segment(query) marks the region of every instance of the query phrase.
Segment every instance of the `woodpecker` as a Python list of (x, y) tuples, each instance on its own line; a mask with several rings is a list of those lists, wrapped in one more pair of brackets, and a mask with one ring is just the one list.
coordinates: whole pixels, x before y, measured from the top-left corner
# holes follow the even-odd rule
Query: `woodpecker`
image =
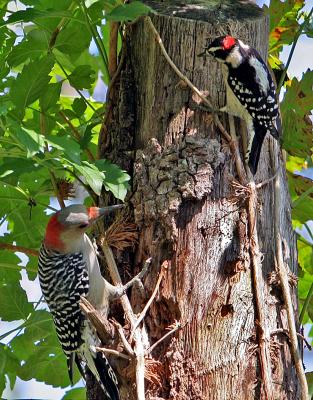
[(204, 52), (199, 56), (203, 56), (206, 53), (210, 54), (218, 61), (224, 64), (223, 69), (223, 75), (226, 87), (226, 106), (218, 110), (242, 118), (246, 122), (248, 130), (248, 147), (246, 155), (246, 159), (253, 175), (256, 173), (262, 146), (266, 133), (269, 132), (275, 139), (279, 139), (280, 122), (279, 117), (279, 109), (275, 90), (275, 86), (266, 64), (262, 59), (259, 53), (253, 48), (245, 44), (240, 40), (228, 35), (216, 38), (212, 42), (207, 44)]
[(40, 251), (38, 265), (38, 272), (41, 289), (52, 315), (57, 335), (67, 359), (69, 376), (72, 383), (74, 362), (77, 364), (79, 371), (83, 374), (82, 364), (86, 364), (101, 386), (108, 399), (113, 400), (119, 400), (118, 382), (115, 374), (104, 355), (95, 349), (101, 343), (93, 328), (80, 309), (79, 304), (81, 296), (86, 297), (97, 310), (106, 317), (109, 310), (109, 301), (113, 298), (121, 295), (116, 288), (104, 279), (101, 274), (96, 252), (85, 231), (100, 218), (112, 211), (122, 207), (122, 205), (101, 208), (93, 207), (87, 208), (83, 205), (71, 205), (54, 214), (50, 219), (47, 226), (45, 236)]

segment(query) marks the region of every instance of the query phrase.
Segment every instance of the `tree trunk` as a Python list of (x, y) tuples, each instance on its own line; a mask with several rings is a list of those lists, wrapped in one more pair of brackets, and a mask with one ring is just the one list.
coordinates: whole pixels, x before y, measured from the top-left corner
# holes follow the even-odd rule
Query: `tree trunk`
[[(153, 358), (160, 362), (153, 371), (161, 385), (146, 380), (146, 399), (194, 399), (265, 399), (259, 354), (255, 302), (255, 289), (252, 282), (248, 232), (247, 207), (245, 199), (236, 195), (232, 183), (237, 177), (234, 162), (228, 146), (213, 122), (212, 115), (198, 108), (199, 99), (183, 85), (160, 52), (160, 48), (146, 22), (142, 20), (128, 28), (124, 64), (120, 75), (118, 88), (111, 97), (112, 119), (108, 130), (111, 136), (100, 137), (100, 152), (102, 157), (110, 157), (133, 174), (133, 193), (131, 197), (135, 221), (139, 228), (139, 240), (134, 263), (131, 256), (123, 255), (123, 262), (133, 267), (141, 264), (149, 257), (153, 258), (152, 266), (144, 282), (146, 298), (133, 289), (132, 298), (135, 312), (141, 311), (155, 286), (162, 263), (166, 262), (167, 270), (155, 300), (152, 304), (145, 319), (150, 344), (154, 343), (167, 332), (166, 328), (178, 320), (183, 328), (166, 339), (152, 351)], [(224, 3), (190, 1), (183, 6), (161, 2), (145, 2), (158, 11), (151, 18), (162, 39), (164, 46), (176, 65), (203, 93), (207, 93), (217, 108), (225, 104), (225, 94), (220, 65), (210, 58), (204, 60), (196, 56), (203, 51), (207, 39), (229, 33), (258, 49), (266, 60), (268, 37), (268, 19), (254, 4), (235, 2)], [(258, 206), (255, 211), (260, 249), (263, 255), (262, 274), (263, 306), (270, 349), (273, 387), (273, 399), (299, 399), (298, 384), (288, 345), (288, 337), (282, 333), (288, 326), (280, 289), (269, 282), (268, 276), (275, 270), (273, 183), (269, 182), (258, 190)], [(285, 261), (294, 274), (297, 266), (295, 238), (291, 225), (290, 204), (285, 173), (281, 171), (282, 191), (281, 226)], [(274, 175), (269, 149), (273, 144), (273, 138), (266, 136), (255, 181), (260, 182)], [(122, 399), (135, 399), (134, 381), (123, 379)], [(240, 138), (244, 132), (243, 124), (236, 120), (237, 133)], [(292, 289), (294, 307), (297, 312), (296, 290)], [(274, 157), (279, 157), (278, 146), (274, 146)], [(223, 124), (228, 129), (228, 116), (224, 116)]]

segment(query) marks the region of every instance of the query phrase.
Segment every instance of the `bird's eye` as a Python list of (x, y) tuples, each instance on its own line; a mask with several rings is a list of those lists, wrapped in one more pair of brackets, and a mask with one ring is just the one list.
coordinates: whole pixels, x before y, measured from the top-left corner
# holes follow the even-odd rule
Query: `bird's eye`
[(88, 223), (82, 223), (84, 224), (80, 224), (78, 227), (78, 228), (83, 229), (87, 227), (88, 225)]

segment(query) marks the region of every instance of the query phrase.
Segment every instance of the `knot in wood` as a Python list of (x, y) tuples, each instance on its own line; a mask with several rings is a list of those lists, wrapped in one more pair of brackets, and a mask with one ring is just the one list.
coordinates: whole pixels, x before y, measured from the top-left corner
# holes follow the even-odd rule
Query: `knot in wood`
[(187, 136), (181, 143), (162, 148), (155, 138), (150, 140), (145, 150), (137, 152), (135, 164), (135, 182), (136, 192), (132, 199), (135, 210), (135, 215), (136, 223), (140, 225), (144, 222), (147, 223), (157, 220), (168, 226), (172, 224), (173, 218), (177, 215), (179, 208), (183, 201), (188, 200), (200, 201), (211, 192), (213, 180), (214, 171), (224, 160), (224, 155), (221, 151), (221, 147), (217, 140)]

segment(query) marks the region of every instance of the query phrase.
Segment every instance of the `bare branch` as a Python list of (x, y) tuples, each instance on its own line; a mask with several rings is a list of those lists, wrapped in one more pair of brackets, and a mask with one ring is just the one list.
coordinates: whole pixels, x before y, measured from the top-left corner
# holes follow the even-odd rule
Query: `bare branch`
[(102, 347), (96, 347), (96, 350), (110, 355), (114, 355), (114, 356), (122, 358), (127, 360), (130, 361), (131, 359), (130, 357), (116, 350), (112, 349), (110, 349)]
[(114, 332), (111, 325), (91, 304), (85, 297), (81, 297), (80, 303), (80, 307), (83, 312), (90, 321), (95, 328), (97, 332), (99, 337), (103, 343), (105, 343), (113, 338)]
[(28, 248), (21, 246), (14, 245), (5, 243), (0, 243), (0, 249), (4, 249), (7, 250), (14, 252), (21, 252), (28, 255), (37, 256), (39, 255), (39, 252), (37, 250)]
[(276, 258), (276, 265), (280, 280), (286, 310), (289, 329), (290, 347), (301, 388), (301, 400), (309, 400), (307, 381), (306, 379), (302, 361), (300, 354), (300, 350), (298, 346), (297, 333), (295, 323), (295, 317), (291, 297), (288, 276), (283, 256), (282, 243), (280, 232), (280, 221), (281, 199), (280, 174), (276, 176), (274, 187), (274, 202), (275, 220), (274, 224), (275, 230)]
[(145, 316), (147, 311), (152, 303), (157, 293), (161, 282), (165, 274), (165, 270), (167, 269), (168, 265), (167, 266), (167, 261), (164, 261), (161, 267), (161, 270), (154, 290), (150, 298), (146, 304), (144, 308), (140, 314), (136, 321), (136, 323), (132, 329), (131, 339), (132, 337), (134, 332), (139, 325), (142, 320), (143, 320)]
[(151, 346), (147, 349), (146, 354), (147, 355), (151, 353), (156, 347), (168, 337), (171, 335), (172, 335), (178, 330), (182, 328), (180, 322), (176, 321), (175, 322), (172, 326), (169, 327), (169, 332), (168, 332), (156, 342)]

